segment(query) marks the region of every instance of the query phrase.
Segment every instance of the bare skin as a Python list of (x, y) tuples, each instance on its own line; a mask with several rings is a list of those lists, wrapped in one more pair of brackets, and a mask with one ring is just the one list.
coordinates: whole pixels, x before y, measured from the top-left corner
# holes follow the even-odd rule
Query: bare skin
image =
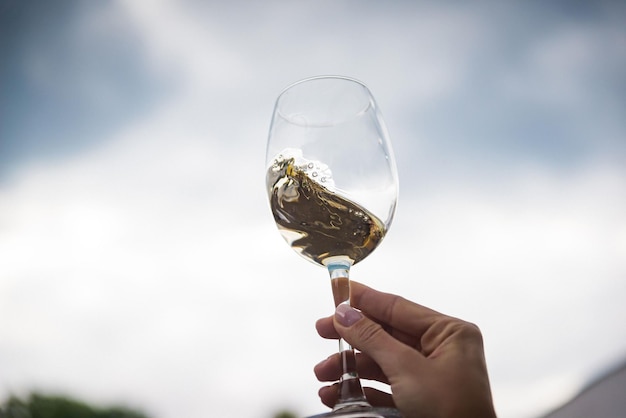
[[(351, 305), (358, 310), (342, 305), (337, 308), (335, 315), (317, 320), (316, 329), (323, 338), (334, 339), (341, 337), (361, 352), (357, 356), (357, 368), (361, 377), (390, 384), (391, 394), (365, 387), (368, 400), (375, 406), (396, 406), (405, 418), (493, 418), (495, 415), (484, 354), (482, 335), (478, 327), (462, 320), (444, 315), (395, 295), (379, 292), (357, 282), (351, 282)], [(336, 382), (341, 374), (339, 355), (335, 354), (315, 366), (314, 370), (318, 379), (323, 382)], [(323, 404), (332, 407), (337, 399), (336, 384), (320, 388), (319, 394)]]

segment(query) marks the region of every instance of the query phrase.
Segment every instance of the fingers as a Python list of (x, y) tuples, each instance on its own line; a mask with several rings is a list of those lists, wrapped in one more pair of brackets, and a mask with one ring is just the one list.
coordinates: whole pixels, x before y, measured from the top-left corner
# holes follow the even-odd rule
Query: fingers
[(321, 388), (318, 392), (318, 394), (323, 404), (331, 408), (337, 403), (338, 399), (338, 383), (329, 386), (325, 386)]
[[(377, 291), (357, 282), (351, 282), (351, 302), (354, 307), (361, 309), (362, 313), (345, 305), (340, 305), (333, 317), (322, 318), (316, 322), (316, 329), (321, 337), (335, 339), (341, 336), (353, 346), (366, 354), (385, 371), (384, 375), (377, 370), (369, 369), (365, 366), (361, 373), (366, 373), (374, 379), (383, 381), (381, 375), (386, 376), (401, 374), (404, 362), (411, 361), (417, 364), (424, 357), (419, 353), (422, 349), (420, 342), (423, 335), (432, 325), (448, 317), (398, 296)], [(321, 380), (335, 380), (336, 369), (328, 369), (320, 365)], [(385, 328), (379, 324), (384, 324)]]
[(356, 308), (365, 312), (369, 318), (399, 331), (413, 336), (419, 340), (423, 334), (430, 326), (438, 320), (447, 316), (396, 295), (380, 292), (366, 286), (357, 282), (351, 281), (350, 289), (351, 297), (351, 305)]
[[(343, 372), (341, 362), (341, 355), (337, 353), (320, 362), (314, 368), (314, 372), (318, 380), (324, 382), (330, 382), (339, 380)], [(386, 377), (377, 364), (368, 356), (362, 353), (356, 353), (356, 368), (360, 377), (365, 379), (378, 381), (387, 384), (389, 383)]]
[(339, 339), (340, 337), (336, 330), (335, 331), (333, 320), (333, 316), (323, 318), (319, 319), (316, 323), (316, 329), (318, 333), (322, 338), (331, 339)]
[[(396, 339), (414, 348), (419, 351), (421, 351), (421, 344), (420, 339), (409, 333), (404, 332), (384, 324), (380, 324), (384, 329)], [(339, 339), (340, 337), (334, 326), (334, 316), (331, 316), (319, 319), (316, 323), (316, 328), (318, 333), (322, 338), (331, 339)]]
[[(372, 406), (377, 407), (395, 407), (393, 399), (391, 395), (385, 392), (369, 387), (364, 387), (364, 391), (367, 399)], [(328, 386), (321, 387), (318, 393), (322, 402), (327, 406), (332, 408), (336, 403), (338, 399), (338, 383)]]
[[(377, 291), (358, 282), (351, 281), (350, 290), (350, 305), (364, 312), (366, 316), (384, 327), (398, 339), (415, 339), (419, 340), (424, 332), (438, 320), (450, 318), (445, 315), (395, 295)], [(331, 316), (318, 320), (315, 327), (322, 338), (335, 339), (340, 337), (334, 328)]]
[(375, 407), (392, 407), (392, 408), (396, 406), (394, 401), (392, 395), (374, 388), (365, 387), (364, 390), (367, 399), (370, 404)]
[(394, 377), (402, 375), (408, 363), (418, 366), (424, 361), (424, 357), (415, 349), (395, 338), (384, 330), (381, 325), (371, 320), (358, 311), (346, 304), (342, 304), (337, 307), (334, 318), (334, 325), (337, 332), (349, 343), (354, 347), (367, 354), (383, 370), (389, 381), (393, 381)]

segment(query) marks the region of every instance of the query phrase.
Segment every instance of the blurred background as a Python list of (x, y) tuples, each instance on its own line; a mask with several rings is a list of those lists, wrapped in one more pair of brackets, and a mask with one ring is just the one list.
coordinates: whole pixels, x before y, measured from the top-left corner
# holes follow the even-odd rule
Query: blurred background
[(496, 408), (500, 417), (532, 418), (553, 409), (626, 358), (626, 53), (626, 4), (616, 1), (578, 2), (340, 1), (155, 1), (0, 0), (0, 399), (36, 392), (68, 394), (96, 404), (123, 403), (157, 418), (270, 417), (286, 409), (300, 416), (324, 412), (312, 366), (336, 350), (336, 343), (319, 338), (313, 323), (334, 310), (327, 273), (295, 255), (276, 231), (263, 188), (265, 143), (275, 98), (288, 84), (313, 75), (338, 74), (358, 78), (371, 88), (386, 120), (396, 154), (400, 180), (400, 201), (394, 224), (380, 249), (352, 270), (354, 279), (478, 324), (483, 331)]

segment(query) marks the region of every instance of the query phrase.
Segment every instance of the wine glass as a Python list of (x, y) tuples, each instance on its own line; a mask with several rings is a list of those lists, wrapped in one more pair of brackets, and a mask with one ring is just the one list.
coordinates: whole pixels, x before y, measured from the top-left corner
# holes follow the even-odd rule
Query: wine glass
[[(351, 266), (363, 260), (381, 243), (392, 221), (396, 207), (398, 188), (396, 168), (390, 142), (381, 114), (369, 89), (361, 81), (341, 76), (320, 76), (299, 81), (285, 89), (277, 98), (271, 123), (266, 153), (266, 184), (271, 209), (279, 231), (290, 246), (303, 257), (327, 269), (330, 275), (335, 305), (349, 304), (349, 274)], [(339, 345), (343, 367), (343, 372), (339, 387), (339, 399), (332, 411), (318, 417), (400, 417), (398, 410), (374, 408), (367, 402), (356, 371), (354, 349), (341, 339)]]

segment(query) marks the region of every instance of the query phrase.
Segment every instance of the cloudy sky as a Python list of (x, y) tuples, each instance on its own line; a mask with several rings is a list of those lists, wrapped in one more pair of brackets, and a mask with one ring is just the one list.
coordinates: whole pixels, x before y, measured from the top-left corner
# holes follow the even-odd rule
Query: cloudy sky
[(339, 74), (359, 79), (371, 87), (386, 120), (396, 154), (400, 180), (400, 201), (394, 224), (380, 249), (352, 270), (352, 278), (478, 324), (483, 330), (496, 407), (501, 417), (533, 418), (550, 409), (626, 357), (626, 7), (618, 2), (484, 2), (268, 1), (264, 2), (171, 0), (105, 2), (0, 0), (0, 397), (36, 390), (67, 394), (98, 403), (126, 403), (158, 417), (268, 417), (284, 407), (303, 415), (322, 412), (312, 366), (337, 349), (334, 343), (317, 337), (314, 320), (332, 312), (332, 298), (326, 272), (296, 256), (283, 242), (272, 221), (264, 189), (265, 142), (275, 98), (286, 85), (312, 75)]

